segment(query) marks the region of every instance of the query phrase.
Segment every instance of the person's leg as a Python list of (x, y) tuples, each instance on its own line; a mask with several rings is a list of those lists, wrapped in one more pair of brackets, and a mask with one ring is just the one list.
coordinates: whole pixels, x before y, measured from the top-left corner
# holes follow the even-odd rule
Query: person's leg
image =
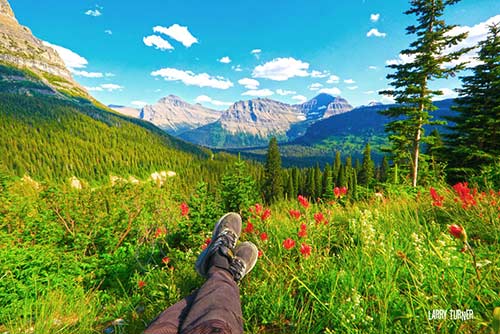
[(240, 298), (239, 289), (232, 275), (229, 271), (213, 266), (209, 271), (209, 278), (197, 293), (190, 309), (179, 331), (182, 334), (207, 333), (225, 333), (236, 334), (243, 333), (243, 323)]
[(217, 253), (211, 257), (208, 274), (209, 278), (205, 283), (198, 291), (186, 317), (180, 328), (180, 334), (191, 334), (214, 333), (237, 334), (243, 333), (243, 322), (240, 297), (237, 282), (241, 280), (254, 266), (257, 260), (258, 254), (257, 246), (249, 242), (244, 242), (235, 248), (233, 258), (229, 259)]
[(190, 308), (198, 290), (195, 291), (195, 292), (173, 305), (168, 308), (160, 314), (157, 318), (153, 320), (144, 332), (144, 334), (178, 334), (180, 327)]

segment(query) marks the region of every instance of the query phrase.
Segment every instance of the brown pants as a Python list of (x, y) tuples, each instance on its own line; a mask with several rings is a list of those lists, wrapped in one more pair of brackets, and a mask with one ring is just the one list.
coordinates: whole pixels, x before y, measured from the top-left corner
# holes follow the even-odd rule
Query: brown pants
[(163, 312), (149, 325), (143, 334), (208, 334), (212, 333), (227, 334), (239, 334), (243, 333), (243, 323), (240, 298), (239, 289), (231, 274), (225, 270), (216, 267), (212, 267), (209, 272), (209, 277), (202, 287), (187, 297), (168, 308)]

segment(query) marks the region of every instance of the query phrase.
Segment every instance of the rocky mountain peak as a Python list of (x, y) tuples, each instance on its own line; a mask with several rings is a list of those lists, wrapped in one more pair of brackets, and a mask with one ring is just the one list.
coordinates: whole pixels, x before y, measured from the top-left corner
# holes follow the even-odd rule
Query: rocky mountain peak
[(13, 12), (7, 0), (0, 0), (0, 15), (3, 15), (8, 16), (15, 20), (15, 17)]

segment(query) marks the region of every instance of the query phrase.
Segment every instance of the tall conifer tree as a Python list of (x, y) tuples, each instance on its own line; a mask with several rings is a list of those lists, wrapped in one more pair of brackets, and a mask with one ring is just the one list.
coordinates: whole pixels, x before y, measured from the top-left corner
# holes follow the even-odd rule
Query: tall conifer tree
[(408, 35), (416, 35), (416, 40), (411, 43), (408, 49), (401, 51), (402, 60), (387, 66), (396, 71), (386, 77), (391, 80), (392, 90), (381, 91), (381, 94), (394, 96), (397, 106), (380, 113), (397, 119), (387, 124), (386, 128), (392, 145), (391, 152), (393, 156), (393, 160), (401, 166), (406, 166), (410, 171), (413, 186), (417, 185), (419, 165), (419, 159), (426, 158), (421, 156), (420, 147), (426, 140), (423, 129), (424, 125), (431, 124), (442, 124), (442, 122), (433, 121), (430, 112), (437, 109), (432, 103), (432, 98), (443, 93), (439, 90), (433, 90), (429, 88), (429, 82), (435, 79), (447, 78), (463, 68), (464, 64), (452, 65), (467, 49), (450, 51), (450, 48), (456, 45), (465, 38), (467, 34), (449, 34), (454, 27), (446, 24), (442, 18), (445, 8), (458, 2), (460, 0), (410, 0), (411, 8), (404, 13), (408, 15), (416, 14), (418, 25), (411, 25), (406, 28)]
[(283, 192), (281, 164), (281, 158), (276, 138), (272, 137), (269, 143), (265, 167), (264, 195), (266, 202), (270, 203), (281, 198)]

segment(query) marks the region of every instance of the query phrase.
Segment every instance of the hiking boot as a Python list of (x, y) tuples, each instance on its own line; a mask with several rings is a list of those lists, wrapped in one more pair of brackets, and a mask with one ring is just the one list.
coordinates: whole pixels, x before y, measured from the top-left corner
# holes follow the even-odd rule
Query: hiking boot
[(232, 274), (236, 282), (241, 281), (243, 277), (251, 271), (255, 265), (257, 261), (258, 255), (258, 250), (255, 244), (251, 242), (241, 242), (234, 250), (234, 256), (231, 261), (229, 270)]
[(216, 224), (212, 236), (210, 244), (207, 247), (199, 256), (196, 262), (195, 267), (196, 271), (203, 277), (208, 278), (208, 271), (214, 259), (219, 263), (225, 263), (228, 265), (223, 265), (224, 269), (229, 270), (229, 262), (233, 255), (233, 250), (241, 233), (242, 221), (240, 215), (236, 213), (226, 213)]

